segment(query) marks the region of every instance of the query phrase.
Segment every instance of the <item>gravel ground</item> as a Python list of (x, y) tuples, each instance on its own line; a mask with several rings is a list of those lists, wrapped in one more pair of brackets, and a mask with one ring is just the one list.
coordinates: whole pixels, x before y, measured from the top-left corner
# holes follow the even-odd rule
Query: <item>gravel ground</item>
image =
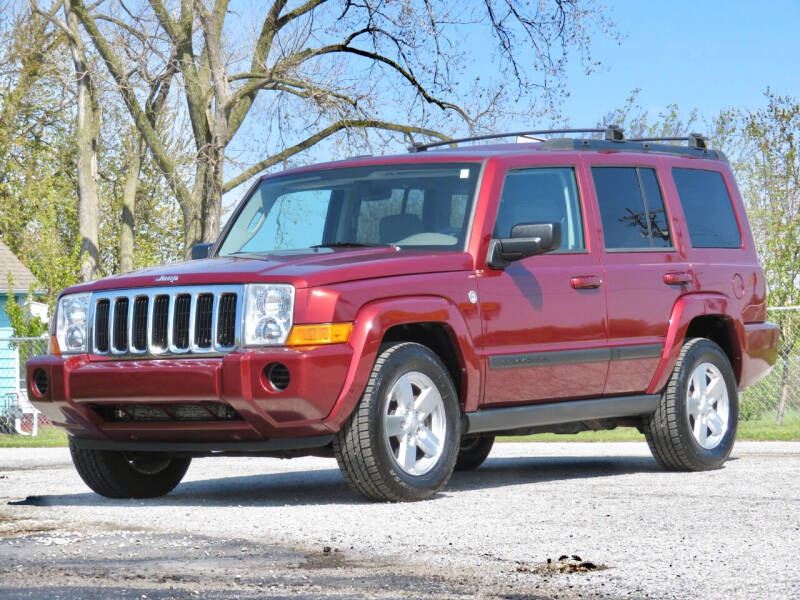
[[(661, 472), (642, 443), (505, 443), (497, 445), (486, 464), (474, 473), (456, 473), (445, 491), (429, 501), (409, 504), (366, 503), (348, 490), (331, 459), (296, 459), (224, 458), (194, 460), (183, 484), (167, 497), (145, 501), (110, 501), (89, 492), (72, 468), (67, 449), (0, 449), (0, 598), (21, 598), (353, 598), (481, 597), (486, 598), (800, 598), (800, 443), (739, 442), (724, 469), (702, 473)], [(571, 573), (578, 560), (558, 561), (561, 555), (574, 555), (597, 568)]]

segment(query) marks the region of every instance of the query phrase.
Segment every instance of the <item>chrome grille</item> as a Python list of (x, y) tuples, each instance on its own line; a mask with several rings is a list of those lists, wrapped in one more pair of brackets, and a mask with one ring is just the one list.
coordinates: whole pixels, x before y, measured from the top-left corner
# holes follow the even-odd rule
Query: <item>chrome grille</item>
[(96, 328), (95, 347), (97, 351), (104, 353), (108, 352), (109, 346), (109, 321), (110, 301), (107, 299), (101, 299), (96, 304), (95, 320)]
[(92, 349), (95, 354), (134, 358), (179, 355), (218, 355), (231, 351), (238, 343), (242, 312), (243, 285), (216, 285), (210, 286), (133, 289), (94, 293), (90, 313)]
[(127, 350), (128, 344), (128, 310), (130, 303), (127, 297), (115, 299), (112, 310), (113, 313), (112, 344), (113, 349), (119, 352), (123, 352)]

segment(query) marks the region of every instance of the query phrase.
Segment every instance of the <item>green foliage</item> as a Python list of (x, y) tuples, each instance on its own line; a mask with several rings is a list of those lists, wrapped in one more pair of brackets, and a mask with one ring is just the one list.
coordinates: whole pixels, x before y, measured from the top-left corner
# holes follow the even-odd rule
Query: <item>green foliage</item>
[[(23, 308), (17, 300), (13, 292), (14, 288), (14, 282), (11, 273), (8, 273), (7, 284), (8, 296), (5, 305), (5, 310), (9, 318), (15, 337), (39, 337), (46, 333), (48, 329), (47, 325), (37, 317), (30, 314)], [(31, 288), (28, 293), (28, 302), (33, 301), (34, 297), (34, 290)]]
[(800, 186), (800, 159), (797, 146), (800, 134), (800, 104), (795, 98), (778, 96), (767, 90), (767, 108), (745, 115), (743, 132), (745, 155), (740, 169), (744, 172), (743, 192), (748, 205), (751, 225), (760, 253), (761, 260), (766, 273), (771, 304), (777, 306), (794, 305), (800, 303)]
[(650, 137), (673, 137), (684, 136), (698, 126), (699, 116), (696, 110), (690, 111), (686, 118), (682, 118), (680, 109), (677, 104), (668, 104), (665, 108), (654, 115), (648, 110), (642, 107), (638, 99), (641, 89), (633, 89), (623, 105), (607, 113), (600, 121), (599, 127), (616, 124), (621, 126), (627, 138)]

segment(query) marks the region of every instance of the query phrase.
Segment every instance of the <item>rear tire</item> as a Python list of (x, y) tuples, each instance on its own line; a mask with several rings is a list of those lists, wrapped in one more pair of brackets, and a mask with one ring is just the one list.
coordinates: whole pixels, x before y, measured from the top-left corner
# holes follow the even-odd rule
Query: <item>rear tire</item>
[(652, 454), (661, 465), (669, 470), (696, 471), (713, 469), (722, 465), (729, 456), (735, 441), (738, 418), (738, 400), (736, 379), (727, 356), (717, 344), (705, 338), (694, 338), (684, 344), (669, 382), (662, 395), (659, 406), (655, 412), (644, 419), (644, 432)]
[(495, 435), (486, 435), (478, 434), (462, 436), (458, 457), (455, 466), (455, 471), (465, 471), (474, 470), (481, 466), (490, 453), (495, 440)]
[(451, 475), (457, 458), (460, 436), (460, 407), (454, 386), (446, 369), (436, 354), (425, 346), (414, 343), (394, 343), (382, 347), (361, 400), (334, 440), (333, 449), (344, 479), (353, 490), (370, 499), (384, 501), (416, 501), (432, 496), (445, 486)]
[(175, 458), (159, 453), (129, 453), (113, 451), (82, 449), (70, 438), (69, 446), (73, 462), (80, 476), (87, 486), (100, 495), (113, 499), (152, 498), (162, 496), (173, 490), (183, 478), (191, 462), (191, 458)]

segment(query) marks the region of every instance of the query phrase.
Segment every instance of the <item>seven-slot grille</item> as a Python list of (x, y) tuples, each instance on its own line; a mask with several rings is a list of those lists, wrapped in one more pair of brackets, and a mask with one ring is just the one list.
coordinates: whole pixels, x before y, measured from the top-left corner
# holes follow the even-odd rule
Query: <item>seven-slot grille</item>
[(93, 298), (92, 327), (93, 349), (94, 353), (121, 356), (208, 354), (219, 354), (232, 350), (238, 341), (243, 286), (199, 286), (195, 287), (137, 289), (94, 293)]

